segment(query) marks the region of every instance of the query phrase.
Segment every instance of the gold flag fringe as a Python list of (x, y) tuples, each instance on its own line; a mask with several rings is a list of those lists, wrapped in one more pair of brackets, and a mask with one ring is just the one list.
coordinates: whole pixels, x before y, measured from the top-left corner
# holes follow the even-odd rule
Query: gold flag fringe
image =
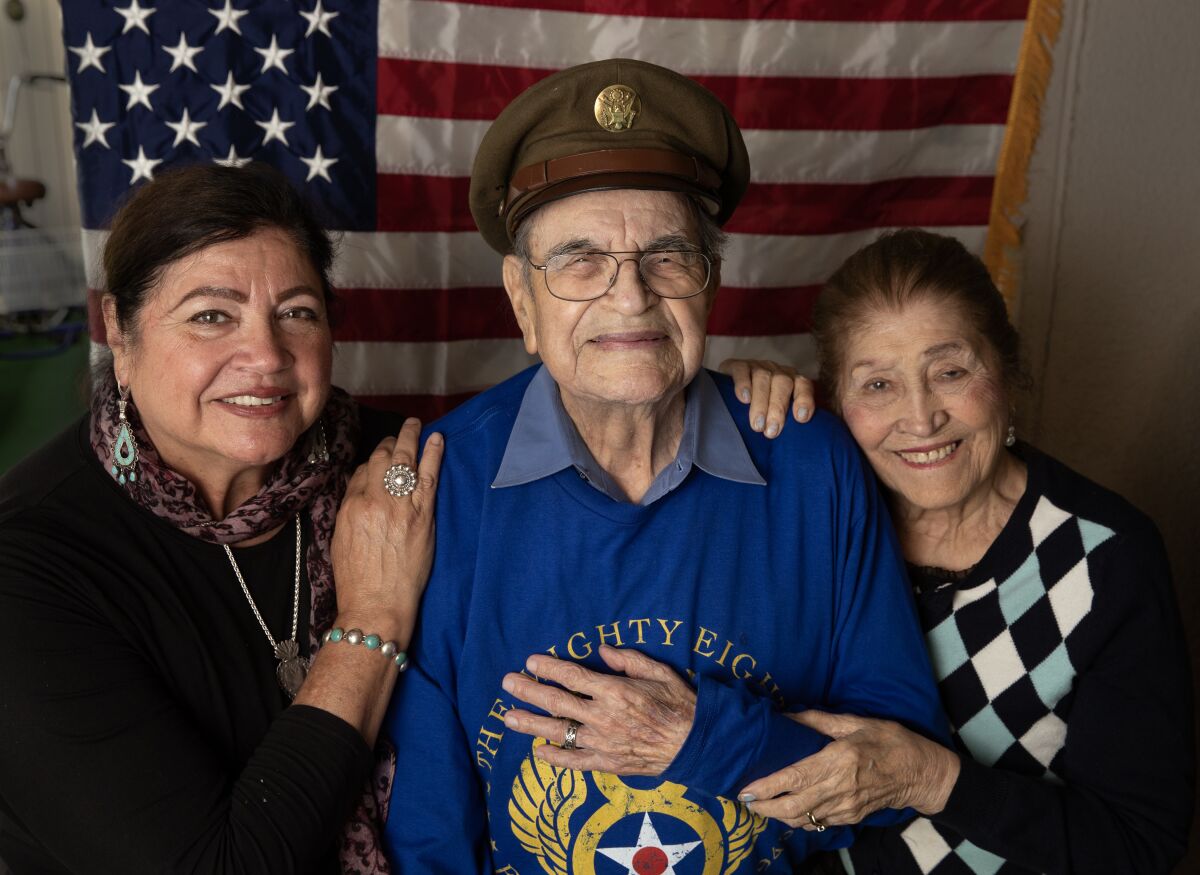
[(1061, 29), (1063, 0), (1031, 0), (1018, 59), (1004, 137), (998, 160), (983, 259), (1003, 296), (1011, 313), (1015, 313), (1021, 277), (1022, 210), (1028, 195), (1028, 167), (1040, 129), (1041, 113), (1052, 71), (1054, 45)]

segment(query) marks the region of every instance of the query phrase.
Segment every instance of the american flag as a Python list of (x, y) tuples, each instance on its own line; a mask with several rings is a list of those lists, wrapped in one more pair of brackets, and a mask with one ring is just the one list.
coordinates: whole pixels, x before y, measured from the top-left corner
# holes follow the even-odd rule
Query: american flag
[(708, 365), (730, 356), (775, 358), (812, 370), (809, 315), (819, 285), (846, 256), (885, 229), (915, 225), (939, 229), (982, 254), (998, 153), (1003, 140), (1028, 0), (384, 0), (376, 4), (346, 0), (161, 0), (156, 4), (62, 0), (90, 287), (95, 291), (102, 229), (126, 190), (177, 162), (265, 160), (279, 167), (315, 201), (329, 227), (343, 233), (334, 279), (343, 299), (334, 382), (367, 401), (429, 418), (529, 363), (500, 285), (500, 262), (475, 231), (467, 200), (471, 158), (490, 120), (520, 91), (558, 68), (620, 55), (662, 64), (697, 79), (726, 102), (743, 128), (753, 167), (750, 190), (731, 222), (721, 290), (709, 322)]

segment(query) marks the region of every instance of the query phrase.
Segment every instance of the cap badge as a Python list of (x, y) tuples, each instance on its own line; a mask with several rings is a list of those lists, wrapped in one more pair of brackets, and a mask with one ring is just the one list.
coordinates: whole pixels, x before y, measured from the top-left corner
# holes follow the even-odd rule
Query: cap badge
[(640, 99), (634, 90), (626, 86), (617, 84), (606, 87), (598, 94), (594, 106), (594, 115), (599, 125), (608, 132), (618, 132), (630, 129), (641, 111)]

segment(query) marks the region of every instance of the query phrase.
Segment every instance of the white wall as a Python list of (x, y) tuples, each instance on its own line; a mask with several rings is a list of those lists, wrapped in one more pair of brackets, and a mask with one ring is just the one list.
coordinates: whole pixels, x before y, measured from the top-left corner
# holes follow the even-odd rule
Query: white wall
[[(1024, 283), (1018, 318), (1038, 386), (1021, 411), (1025, 434), (1035, 444), (1133, 501), (1155, 520), (1166, 539), (1192, 651), (1193, 676), (1200, 678), (1200, 460), (1200, 99), (1200, 4), (1194, 0), (1157, 0), (1152, 5), (1105, 0), (1066, 0), (1066, 18), (1031, 180)], [(1184, 872), (1200, 872), (1200, 850), (1194, 847)]]
[[(8, 150), (13, 173), (16, 177), (39, 180), (47, 186), (47, 197), (22, 213), (33, 223), (45, 228), (78, 228), (80, 224), (71, 136), (72, 130), (66, 122), (69, 118), (69, 98), (66, 85), (44, 85), (22, 90), (13, 138)], [(60, 7), (54, 0), (24, 0), (26, 14), (23, 21), (15, 23), (0, 11), (0, 118), (4, 110), (9, 79), (15, 74), (33, 72), (64, 73), (64, 49), (62, 44)]]

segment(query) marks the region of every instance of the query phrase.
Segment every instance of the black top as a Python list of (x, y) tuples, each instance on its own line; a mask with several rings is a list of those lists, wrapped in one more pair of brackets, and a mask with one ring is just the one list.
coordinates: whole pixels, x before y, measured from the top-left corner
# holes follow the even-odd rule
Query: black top
[(1124, 500), (1033, 449), (1019, 444), (1015, 453), (1027, 463), (1028, 485), (1008, 523), (977, 565), (962, 574), (918, 573), (917, 606), (963, 767), (942, 813), (885, 829), (864, 829), (850, 852), (856, 873), (955, 875), (970, 873), (1167, 873), (1185, 852), (1194, 791), (1192, 700), (1186, 648), (1162, 541), (1153, 523)]
[[(37, 873), (248, 872), (337, 872), (336, 848), (342, 825), (372, 769), (374, 759), (357, 729), (323, 710), (288, 704), (273, 675), (276, 661), (220, 546), (198, 541), (136, 505), (108, 475), (90, 450), (85, 418), (0, 479), (0, 713), (0, 858), (18, 875)], [(267, 543), (233, 550), (248, 585), (276, 641), (291, 634), (296, 530), (289, 524)], [(308, 586), (302, 581), (299, 641), (307, 653)]]

